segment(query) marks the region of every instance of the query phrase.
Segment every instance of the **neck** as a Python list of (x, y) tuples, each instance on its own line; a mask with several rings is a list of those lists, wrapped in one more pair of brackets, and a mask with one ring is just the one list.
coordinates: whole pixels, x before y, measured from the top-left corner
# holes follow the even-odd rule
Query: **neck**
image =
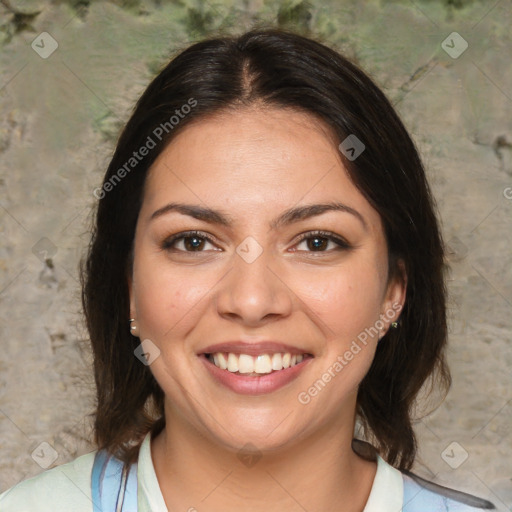
[(375, 461), (367, 461), (355, 453), (351, 447), (354, 422), (343, 418), (331, 425), (325, 425), (312, 435), (280, 448), (261, 452), (255, 447), (253, 453), (248, 445), (245, 452), (221, 445), (204, 436), (178, 414), (166, 414), (166, 427), (151, 442), (152, 457), (160, 487), (168, 510), (200, 510), (206, 507), (211, 512), (228, 512), (238, 510), (250, 512), (264, 510), (268, 512), (287, 510), (321, 510), (327, 512), (362, 512), (372, 487), (377, 465)]

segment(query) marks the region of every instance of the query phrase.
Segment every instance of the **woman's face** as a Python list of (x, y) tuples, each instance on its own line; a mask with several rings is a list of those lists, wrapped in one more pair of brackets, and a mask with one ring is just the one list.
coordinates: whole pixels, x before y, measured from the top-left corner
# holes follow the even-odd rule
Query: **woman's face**
[[(158, 157), (148, 175), (136, 230), (133, 274), (130, 283), (131, 314), (137, 321), (141, 340), (153, 359), (150, 368), (166, 396), (166, 409), (213, 441), (237, 449), (249, 441), (261, 449), (285, 446), (326, 427), (350, 429), (352, 435), (357, 388), (370, 367), (380, 335), (384, 334), (404, 301), (404, 285), (388, 281), (387, 247), (380, 216), (352, 183), (341, 161), (337, 140), (313, 116), (281, 109), (253, 109), (221, 114), (189, 124)], [(309, 354), (296, 367), (277, 370), (295, 359), (285, 353)], [(210, 214), (199, 217), (170, 207), (171, 202)], [(223, 352), (216, 364), (229, 368), (218, 368), (204, 353)], [(337, 209), (303, 208), (334, 203), (342, 205)], [(262, 341), (288, 345), (256, 346)], [(215, 348), (210, 346), (230, 342), (239, 344)], [(254, 377), (251, 362), (260, 373)]]

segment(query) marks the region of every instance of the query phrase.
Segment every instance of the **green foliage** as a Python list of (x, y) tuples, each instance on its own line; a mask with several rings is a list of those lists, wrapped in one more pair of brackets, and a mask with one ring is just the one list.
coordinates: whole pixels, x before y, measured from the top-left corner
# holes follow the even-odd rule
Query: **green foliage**
[(72, 8), (79, 18), (83, 21), (85, 20), (87, 15), (90, 4), (90, 0), (69, 0), (69, 3)]
[(7, 13), (6, 15), (2, 14), (2, 18), (7, 18), (7, 20), (0, 24), (0, 41), (5, 44), (9, 43), (15, 35), (24, 32), (28, 32), (37, 33), (36, 29), (34, 28), (33, 23), (41, 11), (23, 12), (15, 8), (6, 0), (1, 0), (1, 4), (3, 8)]
[(212, 29), (214, 18), (212, 11), (206, 11), (191, 7), (187, 11), (187, 15), (185, 23), (186, 28), (188, 33), (196, 35), (203, 35), (207, 33)]
[(233, 27), (234, 13), (235, 9), (228, 6), (227, 2), (221, 3), (217, 3), (201, 0), (194, 2), (190, 2), (194, 5), (186, 4), (186, 13), (183, 21), (185, 30), (191, 39), (198, 39), (212, 35), (217, 32), (222, 32), (228, 30)]
[(280, 28), (291, 29), (302, 33), (307, 32), (310, 30), (312, 15), (312, 6), (308, 1), (304, 0), (299, 3), (294, 2), (290, 0), (287, 0), (280, 5), (277, 16), (277, 23)]
[(101, 135), (103, 141), (106, 142), (115, 143), (119, 136), (123, 126), (122, 122), (111, 114), (112, 113), (108, 113), (94, 120), (93, 125), (93, 130)]
[[(438, 4), (443, 6), (450, 10), (453, 8), (457, 9), (461, 9), (469, 6), (473, 4), (476, 0), (414, 0), (418, 5), (427, 4)], [(381, 0), (381, 4), (398, 3), (402, 3), (406, 4), (411, 2), (401, 0)], [(485, 3), (485, 0), (478, 0), (482, 3)]]
[(443, 0), (443, 3), (448, 7), (452, 7), (460, 9), (473, 3), (473, 0)]

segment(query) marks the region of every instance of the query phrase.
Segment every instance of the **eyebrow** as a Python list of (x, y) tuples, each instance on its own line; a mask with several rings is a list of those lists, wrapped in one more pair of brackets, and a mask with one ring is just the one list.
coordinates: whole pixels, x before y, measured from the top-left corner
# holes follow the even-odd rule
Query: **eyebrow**
[[(330, 202), (328, 203), (303, 205), (295, 207), (285, 211), (270, 223), (270, 228), (274, 229), (316, 216), (317, 216), (329, 211), (338, 211), (351, 214), (358, 219), (366, 230), (368, 229), (367, 223), (362, 215), (355, 209), (339, 202)], [(213, 224), (218, 224), (227, 227), (231, 227), (234, 222), (233, 218), (225, 212), (197, 205), (178, 203), (172, 202), (156, 210), (150, 217), (150, 221), (171, 212), (176, 212), (193, 217), (193, 218)]]

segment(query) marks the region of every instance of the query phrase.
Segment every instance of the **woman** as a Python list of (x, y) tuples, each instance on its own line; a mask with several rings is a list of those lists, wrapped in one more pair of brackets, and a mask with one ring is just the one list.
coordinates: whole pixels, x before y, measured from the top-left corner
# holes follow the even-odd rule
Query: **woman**
[[(91, 246), (83, 271), (83, 303), (93, 349), (97, 397), (95, 440), (98, 450), (19, 484), (0, 496), (0, 510), (147, 511), (313, 510), (350, 512), (451, 510), (468, 511), (494, 508), (490, 502), (424, 481), (410, 472), (417, 451), (411, 413), (419, 389), (431, 378), (447, 391), (451, 381), (444, 354), (447, 339), (443, 245), (428, 184), (415, 146), (385, 96), (361, 70), (327, 46), (292, 33), (275, 30), (254, 30), (242, 35), (202, 41), (182, 52), (162, 70), (143, 94), (121, 136), (101, 188), (93, 191), (99, 202)], [(362, 427), (365, 441), (353, 439), (356, 423)]]

